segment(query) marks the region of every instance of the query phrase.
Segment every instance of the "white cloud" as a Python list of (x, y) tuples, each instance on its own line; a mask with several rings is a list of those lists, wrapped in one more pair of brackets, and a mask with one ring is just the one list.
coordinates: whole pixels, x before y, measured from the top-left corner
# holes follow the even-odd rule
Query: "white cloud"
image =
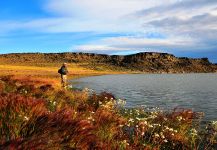
[(73, 50), (81, 51), (85, 52), (94, 51), (92, 50), (97, 51), (119, 51), (128, 50), (128, 49), (113, 47), (105, 45), (96, 45), (92, 44), (94, 45), (89, 44), (91, 45), (84, 45), (73, 47)]
[[(52, 33), (73, 32), (89, 32), (89, 31), (97, 33), (128, 33), (132, 36), (111, 37), (113, 38), (104, 37), (100, 40), (90, 41), (83, 45), (75, 45), (74, 48), (81, 49), (85, 49), (89, 51), (92, 49), (98, 51), (102, 49), (107, 51), (122, 50), (144, 50), (148, 48), (167, 49), (182, 49), (190, 50), (200, 48), (208, 48), (213, 49), (217, 47), (215, 42), (217, 38), (217, 0), (170, 0), (166, 1), (160, 0), (46, 0), (44, 7), (45, 11), (51, 13), (56, 17), (50, 18), (43, 18), (26, 21), (13, 21), (0, 23), (0, 27), (6, 32), (13, 31), (16, 29), (28, 30), (32, 30), (40, 32)], [(164, 37), (147, 37), (147, 33), (151, 33), (160, 33)]]
[[(50, 0), (46, 8), (50, 11), (59, 14), (63, 16), (67, 16), (74, 19), (74, 23), (77, 18), (81, 19), (76, 21), (82, 24), (76, 26), (81, 30), (86, 30), (88, 29), (93, 31), (108, 32), (129, 32), (135, 35), (131, 37), (123, 37), (105, 38), (101, 40), (94, 41), (90, 43), (79, 46), (77, 48), (90, 50), (93, 49), (97, 51), (101, 49), (107, 50), (111, 50), (118, 49), (116, 50), (135, 49), (143, 49), (150, 47), (164, 48), (165, 47), (173, 49), (180, 47), (188, 49), (195, 49), (199, 44), (200, 48), (208, 46), (207, 39), (212, 40), (217, 38), (216, 31), (217, 33), (217, 19), (216, 15), (217, 1), (215, 0), (171, 0), (166, 2), (159, 0), (65, 0), (61, 1), (57, 0)], [(154, 32), (163, 34), (167, 38), (163, 39), (154, 39), (144, 38), (147, 32)], [(74, 29), (78, 30), (75, 25)], [(71, 20), (67, 22), (70, 24)]]
[(75, 17), (78, 17), (82, 19), (100, 19), (104, 20), (111, 19), (119, 19), (123, 16), (127, 14), (134, 13), (134, 12), (145, 8), (149, 8), (154, 7), (154, 6), (163, 4), (163, 2), (154, 0), (102, 0), (52, 0), (48, 0), (48, 4), (45, 8), (49, 10), (50, 11), (64, 15)]
[[(74, 47), (71, 49), (88, 52), (89, 51), (110, 51), (108, 50), (115, 51), (113, 50), (122, 51), (153, 51), (153, 49), (156, 51), (161, 51), (169, 48), (173, 48), (180, 49), (188, 47), (197, 46), (194, 44), (198, 43), (192, 39), (186, 37), (172, 38), (172, 37), (168, 39), (153, 39), (137, 37), (114, 37), (112, 38), (106, 38), (101, 40), (95, 41), (91, 44), (83, 45)], [(98, 43), (96, 46), (95, 43)]]

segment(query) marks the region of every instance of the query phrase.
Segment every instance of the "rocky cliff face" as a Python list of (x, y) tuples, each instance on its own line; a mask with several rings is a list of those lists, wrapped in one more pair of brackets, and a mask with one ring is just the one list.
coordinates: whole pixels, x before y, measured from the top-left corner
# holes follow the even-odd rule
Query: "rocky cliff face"
[(96, 65), (94, 66), (101, 65), (107, 65), (115, 67), (120, 67), (129, 70), (135, 71), (139, 71), (153, 73), (175, 73), (206, 72), (215, 72), (217, 69), (216, 65), (210, 63), (207, 58), (195, 59), (191, 59), (186, 57), (182, 58), (175, 57), (174, 55), (165, 53), (145, 52), (146, 53), (141, 53), (130, 55), (124, 56), (112, 55), (114, 56), (98, 54), (78, 53), (37, 53), (15, 54), (8, 54), (0, 55), (0, 63), (10, 63), (14, 64), (19, 63), (23, 64), (30, 63), (28, 64), (47, 63), (61, 63), (65, 62), (72, 63), (85, 63), (91, 65), (89, 66)]
[(124, 57), (123, 62), (122, 60), (122, 65), (129, 68), (135, 68), (138, 70), (146, 72), (155, 72), (164, 73), (162, 72), (169, 73), (181, 73), (200, 72), (214, 72), (214, 69), (213, 64), (211, 64), (207, 58), (195, 59), (191, 59), (186, 57), (182, 58), (178, 58), (173, 55), (164, 53), (138, 53), (140, 54), (131, 55)]

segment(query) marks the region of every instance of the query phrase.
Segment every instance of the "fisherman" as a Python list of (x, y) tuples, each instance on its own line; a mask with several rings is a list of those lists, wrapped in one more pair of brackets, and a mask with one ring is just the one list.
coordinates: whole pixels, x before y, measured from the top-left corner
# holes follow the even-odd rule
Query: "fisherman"
[(67, 73), (68, 75), (67, 63), (63, 63), (63, 64), (59, 70), (58, 69), (58, 73), (60, 73), (61, 77), (61, 83), (63, 88), (66, 88), (67, 86)]

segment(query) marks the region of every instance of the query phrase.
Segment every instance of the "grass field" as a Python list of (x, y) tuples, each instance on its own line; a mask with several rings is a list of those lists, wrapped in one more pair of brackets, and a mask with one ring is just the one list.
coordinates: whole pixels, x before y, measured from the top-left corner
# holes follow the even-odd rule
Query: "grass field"
[[(0, 65), (0, 76), (6, 76), (11, 75), (9, 76), (14, 76), (14, 78), (28, 78), (33, 80), (37, 80), (46, 81), (50, 83), (51, 84), (55, 84), (55, 86), (59, 86), (60, 84), (60, 76), (57, 72), (57, 71), (61, 66), (61, 64), (41, 64), (41, 66), (32, 64), (28, 65), (24, 65), (22, 64), (18, 65), (14, 64), (3, 64), (5, 65)], [(114, 74), (125, 73), (127, 72), (114, 71), (108, 70), (102, 69), (104, 70), (95, 70), (87, 68), (81, 66), (81, 64), (68, 64), (68, 68), (69, 72), (68, 77), (69, 80), (72, 79), (88, 76), (100, 75), (107, 74)]]

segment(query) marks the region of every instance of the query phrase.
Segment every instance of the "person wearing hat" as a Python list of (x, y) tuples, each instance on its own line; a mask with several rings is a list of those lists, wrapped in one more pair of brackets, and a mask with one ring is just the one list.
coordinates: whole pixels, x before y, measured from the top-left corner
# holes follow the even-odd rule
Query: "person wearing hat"
[(62, 87), (66, 88), (67, 84), (67, 73), (68, 75), (67, 63), (63, 63), (63, 64), (59, 70), (58, 71), (58, 72), (61, 76), (61, 81)]

